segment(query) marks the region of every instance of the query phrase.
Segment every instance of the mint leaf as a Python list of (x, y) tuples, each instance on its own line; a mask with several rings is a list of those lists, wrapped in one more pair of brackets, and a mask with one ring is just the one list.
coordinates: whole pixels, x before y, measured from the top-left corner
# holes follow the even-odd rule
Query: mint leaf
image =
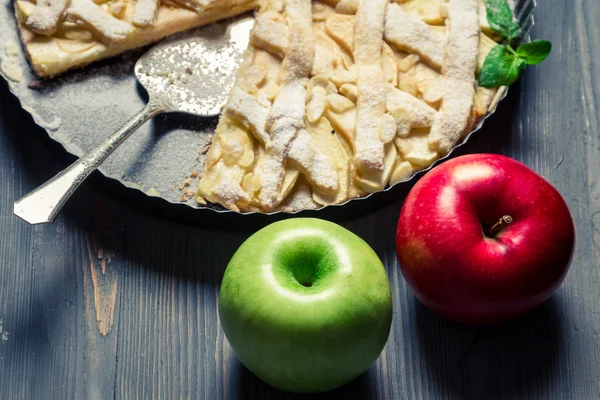
[(527, 65), (525, 61), (516, 56), (512, 54), (508, 53), (504, 57), (501, 61), (498, 67), (498, 80), (499, 86), (509, 86), (515, 82), (518, 78), (521, 72)]
[(479, 86), (489, 88), (494, 88), (502, 85), (500, 83), (500, 78), (499, 67), (506, 55), (506, 48), (502, 45), (497, 45), (491, 49), (486, 58), (479, 74), (478, 81)]
[(488, 22), (491, 28), (492, 29), (501, 35), (510, 42), (519, 35), (519, 26), (514, 20), (512, 11), (507, 1), (508, 0), (487, 0), (487, 16)]
[(515, 52), (511, 44), (519, 35), (519, 29), (507, 0), (487, 0), (486, 9), (488, 22), (491, 28), (503, 37), (503, 43), (495, 46), (488, 54), (478, 76), (478, 83), (480, 87), (492, 88), (511, 85), (517, 80), (522, 70), (528, 65), (538, 64), (546, 59), (551, 52), (552, 46), (550, 42), (543, 40), (536, 40), (520, 45)]
[(521, 59), (528, 64), (533, 65), (539, 64), (547, 58), (550, 53), (553, 45), (549, 42), (544, 40), (535, 40), (524, 44), (518, 47), (516, 52), (520, 59)]
[(485, 60), (480, 72), (478, 79), (479, 86), (489, 88), (493, 88), (503, 86), (508, 86), (514, 83), (518, 78), (521, 72), (527, 64), (523, 59), (508, 51), (504, 45), (496, 45), (489, 53)]

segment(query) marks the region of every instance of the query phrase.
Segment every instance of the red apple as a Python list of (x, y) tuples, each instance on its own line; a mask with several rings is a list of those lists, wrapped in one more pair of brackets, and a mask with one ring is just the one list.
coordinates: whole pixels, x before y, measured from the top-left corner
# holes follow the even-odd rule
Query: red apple
[(568, 270), (574, 247), (574, 225), (566, 204), (555, 188), (540, 176), (519, 162), (500, 155), (480, 154), (459, 157), (446, 162), (429, 172), (414, 186), (403, 205), (398, 225), (396, 242), (399, 261), (404, 278), (419, 300), (429, 307), (452, 320), (472, 324), (494, 323), (520, 315), (536, 307), (549, 298), (562, 282)]

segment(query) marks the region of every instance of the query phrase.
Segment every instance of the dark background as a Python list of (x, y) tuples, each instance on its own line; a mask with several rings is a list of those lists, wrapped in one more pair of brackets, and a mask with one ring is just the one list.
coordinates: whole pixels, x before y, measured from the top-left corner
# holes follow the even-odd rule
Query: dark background
[[(240, 365), (228, 345), (219, 326), (216, 311), (218, 288), (225, 266), (236, 248), (256, 229), (275, 219), (260, 217), (224, 216), (202, 211), (192, 213), (151, 200), (97, 175), (83, 185), (54, 224), (32, 227), (12, 216), (12, 203), (67, 165), (72, 160), (35, 125), (1, 82), (0, 95), (0, 397), (4, 399), (148, 399), (152, 398), (253, 399), (298, 398), (265, 386)], [(574, 261), (565, 282), (551, 300), (526, 317), (497, 326), (478, 328), (451, 323), (424, 308), (411, 296), (401, 278), (395, 257), (394, 240), (397, 216), (408, 186), (340, 209), (308, 214), (336, 221), (361, 236), (375, 249), (387, 268), (394, 295), (394, 324), (385, 352), (365, 375), (325, 398), (432, 399), (600, 399), (600, 182), (600, 135), (598, 110), (600, 95), (600, 2), (596, 0), (546, 0), (539, 3), (532, 37), (550, 39), (555, 46), (549, 61), (527, 71), (483, 129), (455, 155), (478, 152), (500, 153), (522, 161), (551, 181), (565, 197), (577, 225), (577, 246)]]

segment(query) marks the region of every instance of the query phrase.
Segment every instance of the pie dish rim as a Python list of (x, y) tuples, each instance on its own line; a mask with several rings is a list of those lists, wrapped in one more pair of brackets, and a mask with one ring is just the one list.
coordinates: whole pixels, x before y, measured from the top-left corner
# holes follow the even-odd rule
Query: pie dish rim
[[(341, 203), (326, 205), (315, 209), (287, 211), (279, 210), (270, 212), (250, 211), (235, 212), (218, 204), (208, 203), (204, 205), (193, 201), (194, 204), (171, 200), (151, 193), (133, 182), (128, 181), (116, 176), (107, 173), (100, 168), (99, 172), (105, 177), (118, 182), (127, 188), (142, 192), (145, 196), (159, 198), (163, 201), (181, 207), (187, 207), (198, 210), (209, 210), (219, 213), (232, 213), (244, 215), (256, 214), (269, 216), (281, 214), (286, 215), (294, 215), (308, 211), (320, 211), (333, 206), (340, 207), (357, 200), (366, 200), (379, 193), (386, 192), (399, 185), (406, 184), (417, 180), (423, 175), (447, 159), (451, 158), (456, 150), (466, 144), (472, 136), (481, 129), (488, 118), (494, 114), (500, 102), (505, 99), (508, 93), (508, 88), (503, 87), (498, 90), (485, 115), (478, 119), (474, 126), (448, 153), (441, 157), (425, 168), (414, 172), (406, 179), (391, 185), (386, 185), (385, 189), (358, 197), (350, 198)], [(21, 83), (14, 82), (6, 76), (5, 72), (0, 67), (0, 75), (6, 82), (9, 90), (19, 103), (20, 107), (28, 113), (36, 124), (45, 131), (49, 138), (56, 142), (68, 153), (78, 157), (82, 155), (73, 150), (69, 150), (59, 135), (53, 135), (53, 130), (48, 128), (46, 124), (35, 111), (35, 105), (25, 103), (14, 86)], [(520, 9), (528, 10), (525, 18), (521, 18), (521, 22), (525, 21), (525, 29), (524, 40), (528, 41), (530, 37), (529, 33), (534, 23), (533, 13), (537, 5), (535, 0), (521, 0)], [(26, 57), (25, 51), (19, 42), (19, 57)], [(80, 72), (93, 70), (95, 64), (79, 69)], [(103, 63), (112, 63), (111, 58)], [(8, 8), (13, 8), (11, 3)], [(2, 44), (7, 44), (3, 39)]]

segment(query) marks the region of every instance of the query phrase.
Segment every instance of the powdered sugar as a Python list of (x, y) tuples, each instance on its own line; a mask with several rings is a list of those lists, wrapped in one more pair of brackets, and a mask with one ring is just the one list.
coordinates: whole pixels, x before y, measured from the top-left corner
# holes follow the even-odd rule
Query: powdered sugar
[(302, 184), (297, 187), (294, 193), (287, 198), (285, 202), (281, 205), (280, 210), (288, 212), (292, 212), (296, 210), (309, 210), (318, 208), (319, 205), (313, 200), (311, 188), (305, 184)]
[(140, 27), (144, 27), (152, 24), (154, 21), (157, 9), (159, 4), (159, 0), (137, 0), (137, 1), (132, 19), (132, 23), (136, 26)]
[(407, 137), (413, 127), (428, 127), (432, 125), (436, 111), (426, 103), (411, 95), (389, 84), (387, 85), (386, 106), (387, 110), (395, 118), (396, 124), (396, 134), (401, 137)]
[(269, 109), (259, 104), (255, 98), (237, 87), (233, 87), (227, 106), (227, 112), (229, 113), (249, 128), (259, 141), (265, 145), (269, 143), (269, 137), (266, 131), (266, 123)]
[(334, 193), (338, 188), (337, 175), (335, 170), (329, 163), (326, 157), (316, 148), (313, 140), (309, 133), (304, 128), (298, 132), (289, 152), (289, 157), (296, 162), (305, 176), (319, 189), (327, 193)]
[(433, 67), (440, 69), (443, 62), (445, 41), (444, 34), (436, 31), (418, 18), (404, 11), (401, 7), (396, 4), (390, 4), (386, 15), (385, 32), (384, 30), (385, 38), (388, 42), (394, 44), (399, 50), (408, 50), (417, 53), (419, 56)]
[(257, 47), (273, 53), (283, 58), (284, 57), (289, 45), (288, 40), (288, 28), (284, 23), (267, 18), (262, 15), (257, 16), (255, 26), (252, 32), (252, 43)]
[(358, 68), (358, 81), (357, 118), (355, 136), (355, 160), (358, 170), (364, 170), (373, 169), (382, 171), (384, 164), (384, 144), (379, 137), (379, 123), (385, 112), (385, 80), (381, 63), (381, 52), (383, 44), (383, 31), (387, 0), (363, 0), (357, 15), (357, 20), (354, 39), (354, 58)]
[(275, 100), (267, 121), (267, 126), (270, 132), (271, 139), (270, 144), (266, 149), (264, 161), (260, 164), (261, 168), (256, 171), (261, 180), (262, 185), (259, 200), (262, 207), (270, 211), (281, 202), (281, 188), (285, 171), (286, 160), (291, 146), (299, 131), (304, 129), (305, 105), (306, 89), (298, 79), (307, 78), (311, 72), (315, 49), (315, 41), (312, 30), (311, 0), (287, 0), (285, 4), (285, 11), (288, 22), (289, 36), (289, 49), (283, 61), (280, 78), (283, 85), (280, 92)]
[(371, 169), (380, 170), (383, 168), (384, 155), (384, 144), (379, 137), (379, 122), (386, 110), (385, 99), (385, 82), (382, 68), (379, 66), (364, 66), (359, 68), (357, 111), (357, 116), (355, 132), (355, 161), (358, 169), (365, 170)]
[(475, 91), (475, 74), (477, 63), (480, 30), (477, 0), (450, 0), (448, 6), (450, 25), (447, 47), (443, 70), (446, 86), (446, 92), (442, 101), (442, 105), (431, 129), (429, 141), (430, 147), (443, 154), (447, 154), (466, 130), (471, 116)]
[[(205, 38), (198, 39), (192, 36), (186, 39), (178, 39), (168, 40), (154, 47), (141, 59), (136, 71), (139, 80), (148, 90), (152, 96), (161, 96), (161, 101), (166, 102), (177, 110), (201, 115), (215, 115), (219, 113), (234, 82), (233, 78), (242, 58), (242, 54), (239, 50), (241, 46), (231, 46), (224, 48), (217, 42), (213, 43)], [(252, 25), (252, 20), (245, 20), (231, 27), (231, 37), (248, 43), (249, 31)], [(223, 34), (222, 27), (215, 25), (213, 34), (217, 37)]]
[(104, 41), (109, 43), (125, 39), (133, 29), (131, 25), (114, 17), (106, 12), (91, 0), (71, 0), (71, 5), (67, 11), (69, 15), (79, 20), (84, 22)]
[(31, 29), (33, 32), (45, 35), (52, 35), (56, 31), (58, 24), (70, 2), (69, 0), (39, 0), (36, 6), (26, 22), (27, 27)]
[(354, 59), (356, 64), (364, 66), (369, 65), (374, 65), (376, 66), (381, 64), (381, 51), (383, 43), (382, 38), (386, 11), (388, 0), (364, 0), (361, 5), (357, 13), (354, 37)]
[(267, 124), (270, 134), (270, 142), (266, 150), (263, 163), (261, 164), (262, 168), (256, 168), (255, 172), (260, 178), (262, 184), (259, 199), (262, 206), (266, 209), (271, 210), (282, 200), (280, 191), (285, 171), (285, 165), (291, 145), (299, 130), (304, 128), (305, 88), (297, 81), (291, 81), (283, 87), (275, 101), (267, 120)]

